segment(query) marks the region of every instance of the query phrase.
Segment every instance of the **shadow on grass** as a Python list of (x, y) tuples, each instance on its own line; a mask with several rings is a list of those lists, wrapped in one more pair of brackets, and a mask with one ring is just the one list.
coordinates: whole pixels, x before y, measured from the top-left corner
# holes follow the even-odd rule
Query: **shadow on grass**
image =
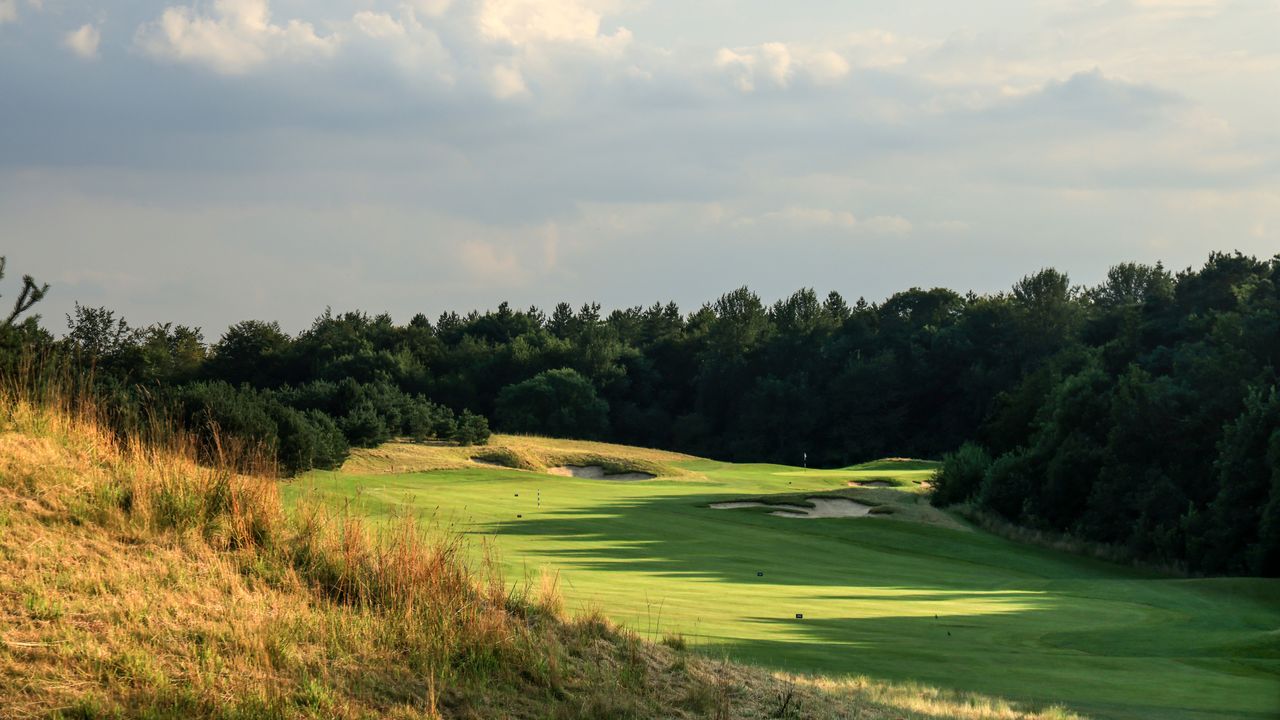
[(700, 577), (720, 581), (745, 581), (763, 569), (773, 583), (825, 586), (878, 586), (985, 592), (1030, 583), (1029, 591), (1048, 580), (1142, 577), (1133, 570), (1091, 559), (1013, 543), (993, 536), (872, 517), (853, 518), (791, 519), (771, 516), (768, 508), (717, 510), (706, 507), (712, 503), (741, 499), (741, 494), (634, 497), (592, 507), (531, 509), (518, 518), (466, 528), (471, 534), (536, 537), (559, 541), (553, 554), (588, 569), (610, 571), (641, 569), (624, 561), (642, 563), (645, 572)]
[[(767, 508), (712, 510), (707, 505), (744, 497), (707, 488), (707, 493), (609, 497), (595, 502), (578, 496), (573, 507), (558, 507), (547, 497), (540, 506), (512, 509), (510, 519), (454, 526), (468, 533), (532, 539), (515, 559), (558, 564), (570, 579), (577, 572), (634, 574), (626, 584), (659, 604), (667, 594), (662, 578), (692, 579), (718, 583), (713, 595), (681, 585), (693, 617), (724, 617), (763, 626), (750, 637), (703, 637), (694, 642), (706, 651), (794, 672), (855, 673), (895, 680), (913, 679), (947, 688), (1070, 703), (1116, 717), (1176, 717), (1148, 706), (1176, 701), (1187, 717), (1215, 710), (1239, 717), (1265, 717), (1240, 710), (1261, 705), (1280, 682), (1280, 662), (1250, 644), (1280, 624), (1280, 604), (1250, 597), (1234, 584), (1166, 579), (1092, 559), (1020, 544), (989, 535), (872, 517), (804, 520), (771, 517)], [(391, 496), (377, 499), (383, 509), (394, 506)], [(485, 501), (481, 494), (468, 501), (477, 508)], [(697, 628), (676, 628), (697, 635)]]
[[(948, 688), (974, 690), (1019, 698), (1091, 704), (1119, 717), (1162, 715), (1145, 708), (1150, 696), (1171, 695), (1184, 710), (1225, 710), (1236, 703), (1200, 683), (1242, 694), (1246, 705), (1280, 685), (1280, 663), (1264, 656), (1250, 658), (1248, 667), (1226, 664), (1227, 653), (1209, 648), (1210, 641), (1235, 643), (1280, 623), (1280, 607), (1273, 605), (1259, 620), (1237, 627), (1206, 609), (1173, 581), (1097, 560), (1015, 543), (995, 536), (870, 517), (797, 520), (769, 516), (767, 509), (713, 510), (706, 505), (742, 497), (724, 493), (620, 499), (591, 507), (544, 509), (475, 529), (478, 533), (545, 538), (556, 542), (545, 558), (572, 573), (578, 568), (595, 572), (639, 572), (647, 578), (692, 578), (723, 583), (722, 608), (707, 608), (707, 615), (736, 612), (734, 604), (755, 609), (776, 590), (779, 600), (775, 617), (751, 616), (746, 621), (770, 626), (753, 638), (705, 638), (713, 652), (790, 671), (829, 673), (839, 669), (894, 680), (914, 679)], [(1160, 690), (1167, 678), (1148, 666), (1151, 659), (1177, 666), (1186, 687)], [(832, 600), (866, 611), (864, 617), (822, 617)], [(734, 593), (752, 593), (751, 605), (743, 605)]]

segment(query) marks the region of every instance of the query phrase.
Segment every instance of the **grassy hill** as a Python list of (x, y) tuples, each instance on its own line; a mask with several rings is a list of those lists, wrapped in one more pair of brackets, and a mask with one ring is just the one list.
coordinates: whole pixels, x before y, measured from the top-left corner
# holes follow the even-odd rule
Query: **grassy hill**
[[(31, 404), (0, 394), (0, 718), (557, 718), (854, 718), (1069, 718), (1068, 712), (913, 684), (789, 675), (726, 662), (689, 649), (694, 637), (643, 635), (592, 612), (564, 611), (576, 579), (549, 574), (527, 583), (484, 558), (485, 548), (448, 529), (402, 520), (371, 525), (298, 498), (302, 483), (289, 486), (293, 512), (285, 512), (276, 480), (195, 465), (191, 446), (178, 439), (162, 449), (112, 437), (87, 415)], [(441, 476), (337, 475), (326, 480), (348, 489), (380, 482), (446, 482), (474, 471), (476, 483), (524, 483), (551, 476), (493, 468), (450, 471)], [(690, 463), (674, 469), (694, 479), (703, 474), (694, 460), (636, 453), (637, 461)], [(582, 481), (561, 477), (567, 490)]]
[[(597, 612), (653, 641), (674, 633), (707, 656), (746, 661), (788, 672), (920, 682), (1044, 703), (1061, 703), (1104, 718), (1273, 718), (1280, 710), (1280, 581), (1259, 579), (1174, 579), (994, 537), (928, 505), (923, 495), (934, 466), (920, 461), (889, 460), (836, 470), (811, 470), (775, 465), (730, 464), (624, 447), (496, 436), (490, 449), (446, 449), (398, 445), (355, 455), (342, 472), (313, 474), (285, 487), (288, 502), (315, 501), (380, 521), (411, 514), (486, 539), (508, 577), (557, 576), (570, 614)], [(854, 498), (874, 508), (865, 518), (797, 519), (773, 516), (769, 507), (711, 510), (711, 503), (753, 499), (794, 505), (814, 496)], [(627, 482), (554, 476), (537, 471), (564, 461), (569, 450), (621, 468), (645, 465), (658, 479)], [(536, 459), (507, 468), (470, 459), (479, 452)], [(446, 451), (451, 463), (435, 462)], [(378, 461), (394, 455), (393, 467)]]

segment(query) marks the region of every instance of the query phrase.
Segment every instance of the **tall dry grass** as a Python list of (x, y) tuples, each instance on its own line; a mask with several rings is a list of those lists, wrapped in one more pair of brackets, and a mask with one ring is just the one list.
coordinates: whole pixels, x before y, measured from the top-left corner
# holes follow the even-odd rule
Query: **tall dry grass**
[(150, 542), (191, 547), (193, 543), (233, 564), (254, 582), (303, 593), (354, 617), (343, 643), (364, 643), (392, 656), (423, 679), (433, 699), (439, 688), (508, 671), (525, 674), (537, 640), (530, 619), (540, 614), (539, 605), (530, 601), (528, 585), (506, 584), (495, 561), (472, 562), (462, 535), (426, 526), (410, 516), (388, 529), (376, 530), (361, 520), (316, 503), (289, 514), (283, 506), (270, 457), (252, 457), (253, 449), (222, 442), (215, 431), (215, 453), (199, 446), (195, 435), (156, 416), (157, 431), (122, 432), (99, 401), (62, 376), (45, 373), (0, 382), (0, 437), (5, 437), (0, 458), (0, 487), (37, 504), (48, 518), (63, 517), (74, 525), (96, 526), (131, 544)]

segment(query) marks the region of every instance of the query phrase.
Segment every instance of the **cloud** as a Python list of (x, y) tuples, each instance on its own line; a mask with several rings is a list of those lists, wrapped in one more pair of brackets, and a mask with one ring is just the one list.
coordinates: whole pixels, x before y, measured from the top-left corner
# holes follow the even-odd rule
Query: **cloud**
[[(18, 9), (20, 0), (0, 0), (0, 25), (7, 23), (16, 22), (21, 18)], [(26, 5), (37, 12), (43, 10), (43, 0), (26, 0)]]
[(771, 223), (779, 223), (798, 228), (811, 228), (832, 227), (851, 231), (858, 225), (854, 215), (847, 211), (837, 211), (824, 208), (799, 207), (791, 206), (781, 210), (764, 213), (757, 218), (746, 218), (735, 224), (750, 225), (758, 222)]
[[(477, 28), (483, 37), (493, 40), (508, 42), (517, 46), (546, 42), (579, 42), (594, 43), (600, 40), (601, 12), (582, 0), (480, 0), (476, 15)], [(620, 28), (611, 39), (630, 39), (630, 33), (624, 28)]]
[(503, 249), (490, 242), (475, 239), (462, 242), (457, 248), (457, 259), (464, 270), (474, 279), (508, 286), (524, 284), (529, 279), (529, 273), (515, 253), (509, 250)]
[(402, 37), (406, 35), (407, 31), (404, 25), (387, 13), (377, 13), (370, 11), (360, 11), (353, 16), (352, 23), (367, 37), (378, 39)]
[(1064, 80), (1050, 79), (1033, 92), (1011, 95), (1009, 103), (999, 102), (997, 112), (1012, 111), (1024, 122), (1033, 119), (1042, 120), (1042, 126), (1049, 127), (1059, 123), (1070, 123), (1077, 126), (1112, 127), (1141, 127), (1149, 124), (1170, 109), (1183, 104), (1183, 100), (1173, 93), (1151, 86), (1108, 77), (1095, 67), (1088, 71), (1074, 73)]
[(855, 66), (865, 68), (885, 68), (903, 65), (932, 48), (935, 43), (916, 37), (909, 37), (882, 29), (875, 29), (856, 32), (846, 36), (840, 47), (844, 57), (848, 57)]
[(817, 85), (828, 85), (836, 83), (849, 74), (851, 68), (849, 62), (840, 54), (831, 50), (819, 50), (776, 42), (768, 42), (759, 45), (736, 49), (722, 48), (715, 55), (714, 66), (726, 74), (737, 89), (745, 93), (754, 92), (761, 82), (775, 88), (784, 89), (790, 86), (795, 79), (800, 78)]
[(1224, 4), (1223, 0), (1134, 0), (1134, 5), (1139, 9), (1168, 19), (1205, 18), (1211, 17), (1221, 12)]
[(862, 223), (862, 227), (868, 232), (879, 235), (905, 236), (911, 233), (913, 229), (913, 224), (905, 218), (894, 215), (872, 216)]
[(399, 16), (371, 11), (356, 12), (351, 21), (352, 32), (348, 43), (364, 41), (368, 57), (388, 57), (403, 71), (416, 78), (427, 76), (446, 86), (452, 86), (455, 81), (454, 59), (436, 31), (422, 23), (412, 6), (402, 6)]
[(83, 58), (92, 59), (97, 57), (100, 43), (100, 31), (94, 25), (86, 24), (64, 36), (64, 45), (74, 53)]
[[(329, 302), (406, 311), (494, 302), (510, 290), (528, 303), (564, 292), (609, 303), (669, 296), (688, 303), (745, 281), (781, 292), (817, 282), (873, 294), (918, 282), (916, 271), (948, 284), (999, 282), (1045, 263), (1144, 257), (1153, 238), (1168, 243), (1170, 264), (1194, 261), (1214, 241), (1270, 254), (1280, 228), (1280, 103), (1270, 89), (1280, 57), (1263, 28), (1275, 26), (1276, 10), (1227, 2), (1211, 22), (1161, 22), (1135, 0), (1001, 2), (958, 9), (935, 0), (935, 12), (814, 3), (790, 10), (769, 4), (693, 3), (678, 9), (645, 0), (351, 0), (49, 2), (42, 18), (23, 0), (0, 0), (29, 27), (0, 26), (0, 94), (9, 110), (0, 139), (0, 209), (22, 253), (45, 257), (49, 267), (98, 267), (57, 238), (92, 235), (112, 207), (130, 206), (102, 237), (148, 273), (216, 291), (214, 279), (186, 273), (186, 253), (142, 254), (142, 236), (164, 248), (181, 226), (215, 250), (229, 238), (275, 250), (258, 269), (263, 276), (288, 274), (288, 257), (310, 257), (306, 275), (367, 264), (370, 283), (291, 284), (270, 299), (301, 322)], [(152, 320), (201, 313), (212, 324), (256, 308), (170, 295), (157, 302)], [(90, 74), (67, 56), (63, 34), (84, 22), (102, 30), (101, 61)], [(146, 62), (114, 54), (110, 28), (140, 28), (134, 49)], [(1210, 190), (1236, 206), (1193, 204), (1187, 198)], [(111, 6), (109, 19), (69, 14), (88, 6)], [(231, 253), (209, 250), (200, 267), (223, 264)], [(597, 267), (626, 267), (625, 277), (592, 275)], [(98, 202), (82, 206), (60, 202), (78, 192)], [(218, 267), (217, 281), (234, 286), (233, 269)], [(360, 246), (395, 237), (403, 246)]]
[(526, 96), (529, 92), (520, 69), (513, 65), (497, 65), (493, 69), (491, 86), (494, 96), (500, 99), (509, 99)]
[(818, 207), (789, 206), (782, 209), (761, 214), (741, 216), (730, 223), (731, 227), (744, 228), (756, 226), (778, 226), (794, 231), (810, 231), (828, 229), (851, 233), (900, 236), (910, 234), (914, 225), (905, 218), (895, 215), (878, 215), (865, 219), (859, 219), (852, 212)]
[(159, 19), (140, 28), (134, 41), (145, 52), (155, 57), (206, 66), (221, 74), (233, 75), (245, 73), (272, 60), (298, 60), (331, 56), (337, 49), (340, 40), (336, 35), (320, 36), (309, 22), (293, 19), (281, 25), (272, 22), (267, 0), (214, 0), (211, 16), (191, 7), (175, 6), (166, 8)]
[(453, 0), (409, 0), (407, 6), (416, 11), (428, 17), (438, 17), (443, 15), (453, 6)]

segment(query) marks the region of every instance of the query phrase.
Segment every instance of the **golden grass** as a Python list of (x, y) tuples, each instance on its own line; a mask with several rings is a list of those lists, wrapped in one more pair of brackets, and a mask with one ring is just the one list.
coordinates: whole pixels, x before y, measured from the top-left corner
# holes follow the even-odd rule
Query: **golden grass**
[[(178, 437), (162, 448), (118, 438), (95, 421), (91, 406), (36, 402), (0, 391), (0, 718), (54, 717), (251, 718), (741, 718), (750, 717), (869, 718), (1062, 718), (1061, 711), (1031, 712), (997, 700), (860, 679), (842, 682), (779, 675), (644, 641), (594, 614), (564, 619), (557, 575), (544, 573), (534, 582), (510, 584), (496, 572), (496, 563), (469, 564), (458, 536), (405, 521), (384, 532), (314, 508), (286, 517), (273, 479), (196, 465), (192, 448)], [(540, 453), (597, 452), (597, 448), (522, 439), (503, 446)], [(659, 463), (668, 455), (631, 456)]]
[(436, 470), (474, 468), (480, 465), (496, 465), (521, 470), (544, 472), (549, 468), (568, 465), (602, 465), (608, 472), (644, 472), (660, 477), (687, 477), (693, 474), (675, 464), (697, 458), (679, 453), (589, 441), (557, 439), (534, 436), (496, 434), (491, 437), (487, 445), (464, 447), (443, 443), (392, 442), (373, 449), (354, 449), (340, 472), (360, 475), (432, 471)]

